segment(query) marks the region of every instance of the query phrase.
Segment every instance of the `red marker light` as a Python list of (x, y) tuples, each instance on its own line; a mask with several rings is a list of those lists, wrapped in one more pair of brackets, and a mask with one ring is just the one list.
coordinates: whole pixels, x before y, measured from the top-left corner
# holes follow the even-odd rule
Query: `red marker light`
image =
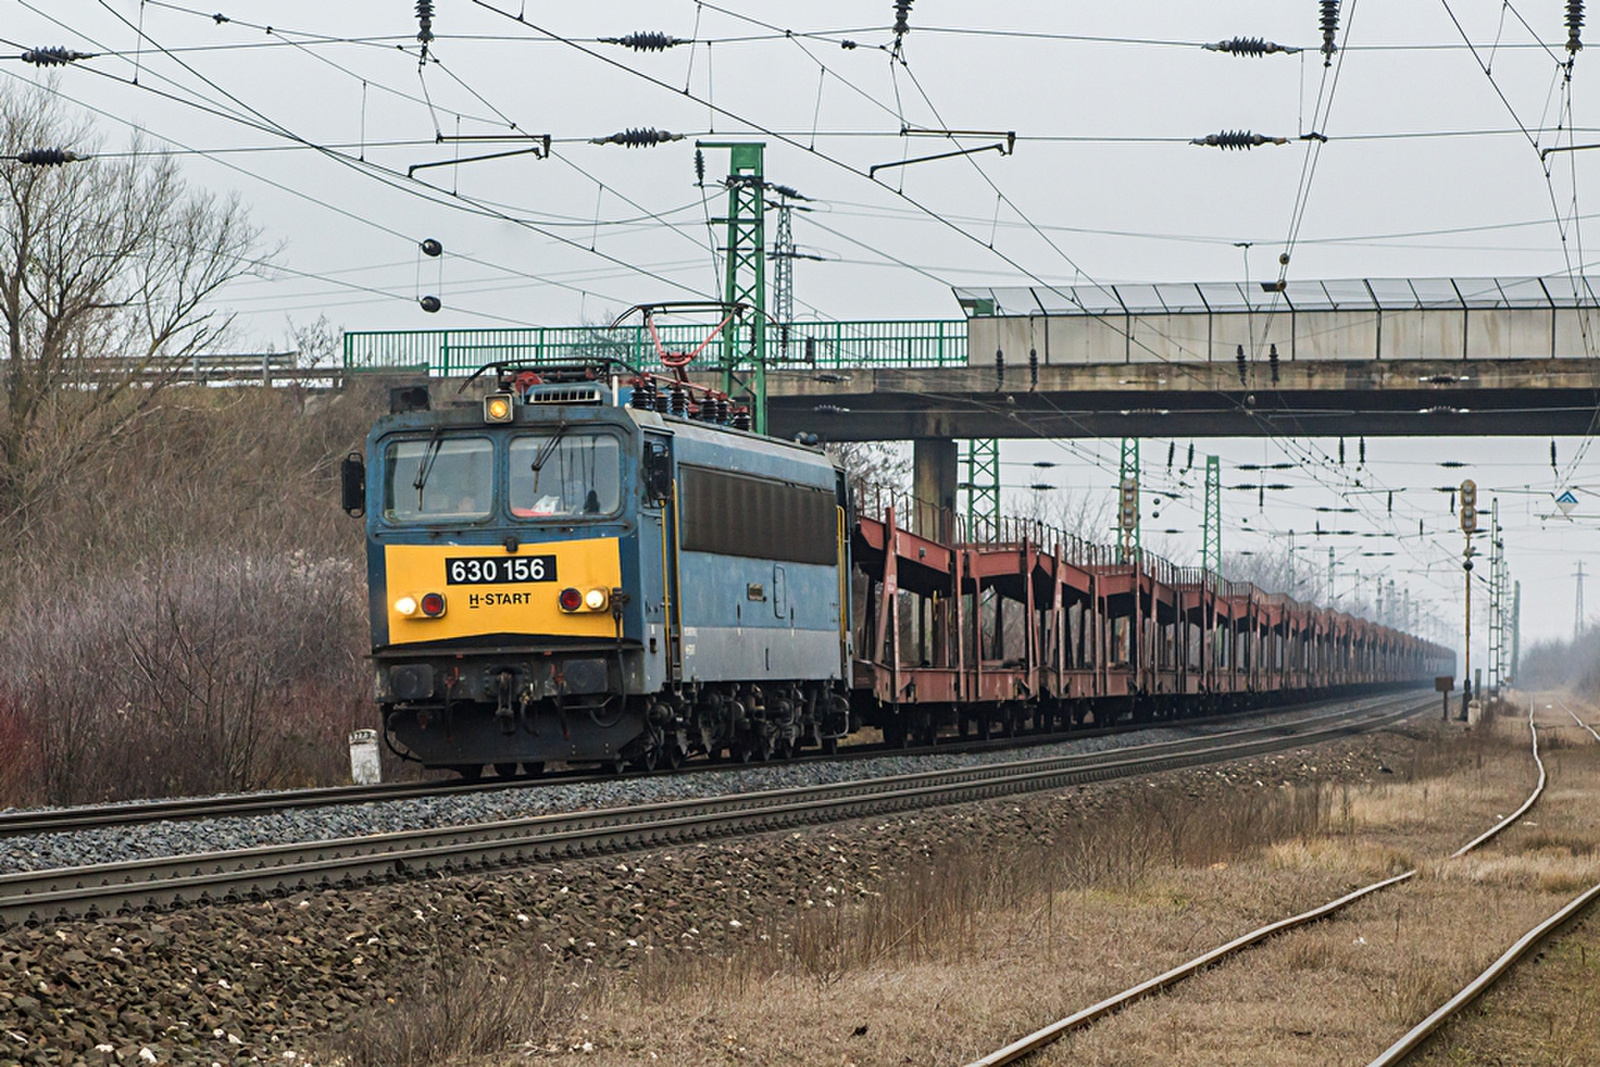
[(446, 604), (444, 596), (438, 593), (426, 593), (420, 600), (420, 607), (423, 614), (428, 617), (437, 617), (443, 615), (446, 608)]
[(565, 612), (575, 612), (583, 606), (583, 596), (576, 588), (568, 588), (561, 591), (558, 600), (559, 607)]

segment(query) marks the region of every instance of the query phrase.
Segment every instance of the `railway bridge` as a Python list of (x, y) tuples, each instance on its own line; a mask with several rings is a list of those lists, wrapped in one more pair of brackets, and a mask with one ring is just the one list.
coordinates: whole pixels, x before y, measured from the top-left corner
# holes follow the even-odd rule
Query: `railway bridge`
[[(917, 498), (953, 506), (958, 480), (957, 441), (1002, 438), (1296, 436), (1474, 436), (1588, 433), (1600, 404), (1600, 341), (1596, 294), (1585, 276), (1512, 278), (1361, 279), (1257, 284), (1206, 282), (955, 289), (964, 318), (947, 320), (768, 323), (762, 372), (770, 433), (785, 437), (807, 432), (832, 441), (913, 440)], [(547, 362), (609, 356), (643, 367), (656, 363), (655, 343), (641, 324), (622, 327), (544, 327), (345, 334), (345, 370), (404, 368), (446, 377), (465, 374), (492, 360)], [(693, 350), (705, 339), (705, 326), (662, 326), (662, 342), (676, 350)], [(711, 346), (691, 369), (708, 380), (719, 375), (720, 350)]]

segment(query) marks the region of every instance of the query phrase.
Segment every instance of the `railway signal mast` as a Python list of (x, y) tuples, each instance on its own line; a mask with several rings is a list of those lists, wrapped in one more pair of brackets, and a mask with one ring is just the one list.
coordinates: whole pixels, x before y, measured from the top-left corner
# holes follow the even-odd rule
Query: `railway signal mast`
[(1460, 485), (1458, 506), (1460, 528), (1465, 536), (1463, 563), (1465, 578), (1465, 597), (1463, 697), (1461, 717), (1464, 721), (1467, 717), (1469, 704), (1473, 696), (1471, 666), (1471, 633), (1472, 617), (1471, 604), (1473, 560), (1474, 553), (1471, 538), (1478, 528), (1476, 501), (1476, 483), (1471, 479), (1466, 479)]

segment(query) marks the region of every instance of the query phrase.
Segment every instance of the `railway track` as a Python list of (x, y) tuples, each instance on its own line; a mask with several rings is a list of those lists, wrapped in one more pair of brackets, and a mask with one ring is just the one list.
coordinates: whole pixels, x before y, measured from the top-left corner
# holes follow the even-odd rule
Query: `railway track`
[[(1053, 1023), (972, 1062), (968, 1067), (999, 1067), (1021, 1061), (1075, 1031), (1082, 1030), (1140, 1000), (1156, 994), (1284, 932), (1326, 919), (1373, 895), (1413, 880), (1419, 872), (1415, 869), (1375, 882), (1311, 910), (1262, 926), (1149, 979)], [(1485, 983), (1474, 992), (1470, 986), (1375, 1061), (1372, 1066), (1397, 1064), (1450, 1016), (1470, 1002), (1493, 980), (1487, 971), (1475, 981)], [(1532, 737), (1532, 755), (1540, 773), (1535, 788), (1518, 809), (1451, 854), (1452, 859), (1461, 857), (1483, 846), (1522, 818), (1542, 797), (1548, 778), (1538, 745), (1538, 733), (1530, 703), (1528, 720)], [(1536, 930), (1544, 930), (1543, 937), (1600, 896), (1599, 885), (1518, 942), (1521, 947), (1514, 958), (1510, 951), (1495, 964), (1505, 970), (1530, 948)], [(1385, 1058), (1393, 1052), (1397, 1058)]]
[(0, 927), (165, 907), (192, 902), (260, 898), (322, 887), (371, 883), (432, 872), (457, 872), (746, 834), (1158, 772), (1274, 752), (1385, 727), (1433, 706), (1432, 698), (1408, 694), (1284, 724), (1262, 725), (1209, 736), (1125, 748), (739, 795), (532, 817), (484, 824), (52, 870), (0, 875)]
[[(557, 784), (566, 785), (615, 780), (617, 776), (584, 770), (530, 777), (383, 783), (369, 786), (345, 786), (216, 797), (198, 797), (0, 813), (0, 837), (144, 824), (162, 821), (262, 815), (296, 810), (457, 794), (467, 795)], [(1239, 713), (1150, 723), (1134, 723), (1045, 734), (1031, 734), (987, 740), (947, 741), (943, 744), (902, 748), (879, 744), (848, 746), (831, 755), (815, 753), (784, 761), (791, 764), (902, 755), (1002, 751), (1169, 726), (1199, 726), (1239, 720)], [(636, 777), (664, 777), (718, 770), (729, 765), (700, 759), (675, 769), (650, 772)], [(1302, 705), (1309, 710), (1329, 704), (1345, 705), (1351, 702), (1339, 698)], [(1358, 705), (1390, 698), (1364, 698)], [(1295, 710), (1293, 705), (1275, 711)]]
[[(1517, 963), (1556, 932), (1600, 900), (1600, 883), (1587, 889), (1554, 913), (1526, 932), (1487, 968), (1465, 985), (1462, 989), (1373, 1060), (1368, 1067), (1391, 1067), (1402, 1062), (1425, 1043), (1429, 1037), (1512, 971)], [(1600, 735), (1558, 698), (1557, 703), (1584, 729), (1600, 741)], [(1533, 709), (1530, 703), (1530, 724)]]
[(1596, 732), (1593, 726), (1585, 722), (1569, 707), (1564, 702), (1557, 699), (1557, 702), (1569, 715), (1579, 727), (1587, 731), (1597, 742), (1600, 742), (1600, 732)]

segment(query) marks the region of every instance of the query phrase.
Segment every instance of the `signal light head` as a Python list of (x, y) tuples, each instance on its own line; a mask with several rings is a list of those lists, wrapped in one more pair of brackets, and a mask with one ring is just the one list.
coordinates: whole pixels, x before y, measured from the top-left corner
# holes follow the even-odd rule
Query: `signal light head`
[(443, 615), (446, 609), (446, 601), (441, 593), (431, 592), (424, 595), (420, 601), (420, 607), (423, 614), (430, 618), (436, 618)]
[(510, 393), (493, 393), (484, 398), (484, 422), (489, 423), (508, 423), (512, 421), (513, 415), (513, 399)]

